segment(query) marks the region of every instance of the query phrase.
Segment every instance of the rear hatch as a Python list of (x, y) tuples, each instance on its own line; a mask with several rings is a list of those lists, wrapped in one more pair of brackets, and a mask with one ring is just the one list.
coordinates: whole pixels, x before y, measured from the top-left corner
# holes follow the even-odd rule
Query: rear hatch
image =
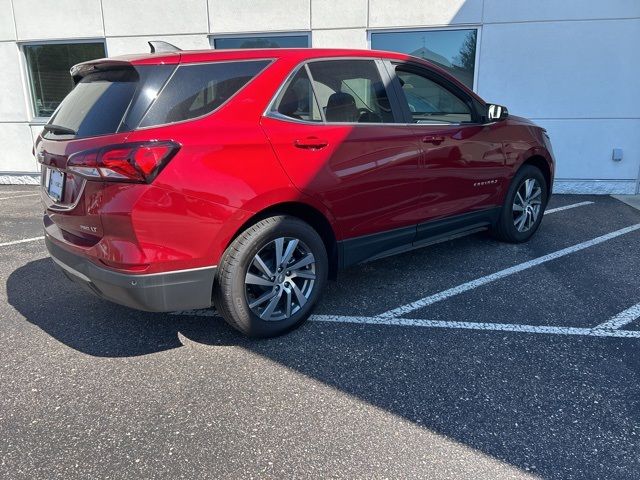
[[(98, 209), (103, 201), (102, 194), (104, 186), (101, 176), (112, 175), (122, 177), (116, 168), (93, 168), (91, 163), (107, 146), (120, 145), (126, 141), (130, 133), (138, 124), (175, 68), (176, 64), (148, 65), (134, 65), (126, 61), (105, 59), (78, 65), (71, 70), (77, 84), (54, 113), (35, 145), (36, 157), (42, 166), (41, 185), (43, 201), (47, 209), (45, 224), (49, 233), (79, 246), (92, 246), (103, 236), (102, 225)], [(175, 64), (180, 59), (176, 55)], [(95, 178), (90, 174), (95, 171)]]

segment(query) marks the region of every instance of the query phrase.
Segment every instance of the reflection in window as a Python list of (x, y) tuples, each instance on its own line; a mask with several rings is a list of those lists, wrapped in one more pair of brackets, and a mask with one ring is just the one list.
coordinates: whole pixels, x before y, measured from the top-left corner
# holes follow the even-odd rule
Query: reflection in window
[(97, 43), (74, 43), (32, 44), (23, 46), (25, 53), (35, 117), (47, 117), (51, 115), (69, 92), (73, 89), (74, 83), (70, 74), (70, 68), (76, 64), (106, 56), (103, 42)]
[(300, 35), (255, 35), (239, 37), (223, 37), (211, 39), (211, 46), (217, 49), (238, 49), (261, 48), (309, 48), (309, 38), (307, 34)]
[(477, 29), (462, 29), (458, 30), (434, 30), (405, 32), (371, 33), (371, 48), (380, 50), (395, 51), (408, 54), (428, 60), (441, 66), (468, 87), (473, 89), (473, 84), (475, 65), (477, 34)]

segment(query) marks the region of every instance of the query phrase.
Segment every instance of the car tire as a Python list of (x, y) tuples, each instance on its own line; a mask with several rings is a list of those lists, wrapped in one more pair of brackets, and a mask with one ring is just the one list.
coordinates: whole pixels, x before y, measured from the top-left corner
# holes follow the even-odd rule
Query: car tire
[(233, 240), (223, 255), (219, 265), (213, 295), (213, 304), (229, 325), (249, 336), (263, 338), (281, 335), (299, 326), (308, 318), (319, 299), (326, 284), (328, 273), (328, 259), (324, 243), (314, 228), (297, 218), (289, 216), (272, 216), (259, 221), (244, 231)]
[(548, 200), (548, 187), (546, 179), (540, 169), (532, 165), (525, 165), (518, 170), (511, 183), (498, 219), (492, 230), (494, 237), (505, 242), (516, 243), (521, 243), (530, 239), (539, 228)]

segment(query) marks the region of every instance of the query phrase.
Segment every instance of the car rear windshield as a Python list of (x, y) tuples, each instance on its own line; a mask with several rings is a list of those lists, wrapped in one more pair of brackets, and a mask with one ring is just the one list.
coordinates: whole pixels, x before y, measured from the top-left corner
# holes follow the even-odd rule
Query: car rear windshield
[(270, 60), (259, 60), (255, 61), (244, 61), (222, 62), (182, 65), (178, 67), (157, 99), (142, 120), (139, 127), (144, 127), (172, 123), (202, 116), (212, 112), (228, 100), (234, 95), (269, 64)]
[(126, 67), (100, 71), (88, 74), (82, 78), (71, 92), (65, 98), (45, 128), (45, 137), (56, 139), (81, 138), (102, 135), (131, 130), (136, 127), (154, 99), (175, 68), (169, 65)]

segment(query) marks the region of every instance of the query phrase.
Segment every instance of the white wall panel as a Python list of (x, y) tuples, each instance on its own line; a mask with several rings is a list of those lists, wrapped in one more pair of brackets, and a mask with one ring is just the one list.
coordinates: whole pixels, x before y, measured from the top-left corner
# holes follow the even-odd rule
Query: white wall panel
[(14, 42), (0, 42), (0, 71), (0, 121), (24, 121), (28, 120), (26, 104), (26, 100), (21, 73), (20, 59), (18, 47)]
[(18, 0), (13, 2), (17, 32), (18, 40), (94, 37), (100, 37), (104, 34), (99, 0)]
[(0, 15), (0, 41), (7, 40), (15, 40), (16, 36), (11, 0), (0, 0), (0, 12), (2, 12)]
[(298, 30), (310, 30), (310, 0), (279, 0), (275, 3), (271, 0), (208, 0), (210, 15), (210, 32), (217, 33), (252, 32)]
[(207, 32), (207, 7), (206, 0), (103, 0), (103, 9), (106, 35), (131, 36), (129, 35), (177, 34), (202, 33)]
[(156, 35), (145, 37), (110, 37), (106, 39), (107, 45), (107, 53), (109, 57), (135, 53), (146, 53), (150, 52), (150, 48), (147, 42), (151, 40), (159, 40), (168, 42), (184, 50), (205, 49), (209, 49), (210, 47), (207, 35), (201, 34), (199, 35), (180, 35), (170, 36)]
[(314, 30), (312, 36), (313, 47), (328, 48), (359, 48), (364, 49), (368, 48), (367, 42), (366, 29), (362, 28), (363, 29), (343, 29), (321, 30)]
[(484, 22), (521, 22), (534, 21), (591, 19), (624, 18), (640, 17), (640, 0), (602, 0), (596, 1), (570, 0), (484, 0)]
[(638, 118), (640, 110), (640, 97), (637, 88), (629, 88), (640, 76), (638, 41), (640, 37), (640, 20), (562, 22), (513, 24), (492, 24), (483, 26), (479, 70), (478, 92), (487, 100), (507, 105), (512, 113), (538, 118)]
[[(640, 168), (640, 119), (635, 120), (540, 120), (536, 122), (548, 130), (552, 143), (557, 162), (556, 178), (584, 179), (636, 179)], [(624, 157), (621, 162), (613, 162), (612, 157), (612, 148), (623, 148)]]
[(336, 28), (363, 27), (367, 27), (367, 0), (312, 0), (311, 7), (312, 28)]
[(401, 1), (381, 0), (370, 0), (369, 11), (369, 26), (385, 28), (396, 26), (420, 26), (468, 23), (480, 23), (482, 19), (482, 0), (405, 0)]
[(0, 172), (33, 172), (37, 171), (37, 163), (32, 154), (32, 136), (30, 128), (27, 123), (4, 123), (0, 129), (0, 144), (2, 144), (2, 153), (0, 156)]

